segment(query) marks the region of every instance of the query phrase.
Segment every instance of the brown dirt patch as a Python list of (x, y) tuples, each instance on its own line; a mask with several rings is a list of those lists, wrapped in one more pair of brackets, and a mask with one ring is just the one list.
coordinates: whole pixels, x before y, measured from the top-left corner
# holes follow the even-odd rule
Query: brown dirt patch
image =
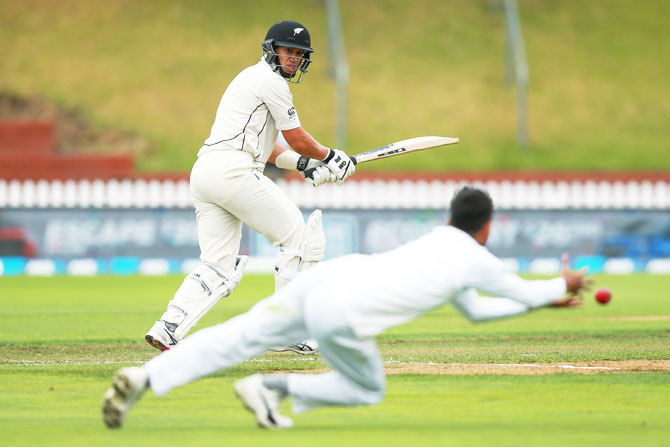
[(386, 363), (385, 372), (390, 375), (400, 374), (464, 375), (485, 374), (536, 375), (564, 373), (585, 374), (608, 373), (662, 372), (670, 372), (670, 359), (662, 359), (660, 360), (634, 360), (612, 361), (596, 361), (579, 363), (571, 362), (552, 363), (506, 364), (476, 364), (454, 363), (445, 364), (435, 363)]
[[(475, 375), (479, 374), (494, 375), (543, 375), (563, 373), (574, 374), (596, 374), (670, 372), (670, 359), (642, 360), (636, 359), (634, 360), (575, 362), (545, 363), (490, 364), (446, 363), (394, 362), (385, 362), (385, 374), (390, 375), (410, 374), (425, 375)], [(316, 368), (306, 370), (300, 369), (299, 373), (315, 374), (330, 371), (329, 369)], [(277, 372), (295, 372), (299, 370), (282, 370)]]

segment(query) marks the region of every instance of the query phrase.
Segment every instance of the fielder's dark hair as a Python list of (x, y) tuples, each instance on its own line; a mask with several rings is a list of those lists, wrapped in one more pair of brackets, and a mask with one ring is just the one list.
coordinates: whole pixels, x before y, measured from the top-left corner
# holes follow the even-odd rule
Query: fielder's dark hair
[(451, 202), (451, 224), (455, 227), (460, 229), (472, 235), (481, 229), (491, 219), (493, 212), (493, 203), (488, 193), (482, 190), (466, 186), (456, 192)]

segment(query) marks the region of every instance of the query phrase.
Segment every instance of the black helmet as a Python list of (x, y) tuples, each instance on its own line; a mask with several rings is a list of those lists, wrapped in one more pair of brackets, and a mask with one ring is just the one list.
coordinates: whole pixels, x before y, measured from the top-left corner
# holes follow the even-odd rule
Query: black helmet
[[(308, 30), (300, 23), (293, 21), (282, 21), (276, 23), (270, 27), (262, 44), (264, 59), (271, 67), (290, 82), (301, 82), (311, 61), (310, 56), (314, 51), (311, 45), (311, 39)], [(288, 47), (295, 48), (305, 51), (297, 70), (292, 73), (288, 73), (284, 71), (281, 65), (278, 65), (278, 56), (276, 52), (277, 47)], [(299, 73), (298, 79), (293, 79), (298, 71)]]

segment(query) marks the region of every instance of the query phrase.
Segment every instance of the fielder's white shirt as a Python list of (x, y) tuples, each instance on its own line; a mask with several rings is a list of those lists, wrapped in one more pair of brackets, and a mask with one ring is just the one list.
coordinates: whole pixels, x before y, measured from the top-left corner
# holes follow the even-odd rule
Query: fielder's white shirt
[[(450, 302), (469, 319), (478, 321), (520, 314), (531, 308), (543, 306), (560, 299), (566, 292), (566, 282), (560, 277), (548, 280), (525, 280), (507, 270), (503, 262), (478, 243), (468, 234), (452, 226), (441, 226), (424, 236), (388, 252), (372, 255), (352, 255), (332, 260), (322, 264), (330, 274), (324, 287), (330, 287), (337, 291), (337, 299), (341, 300), (348, 322), (358, 337), (374, 336), (393, 326), (408, 322), (431, 310)], [(479, 297), (478, 290), (500, 298)]]
[(256, 64), (245, 69), (234, 78), (222, 96), (210, 134), (199, 151), (198, 157), (212, 150), (241, 150), (249, 152), (254, 158), (259, 168), (263, 167), (272, 153), (279, 130), (290, 130), (301, 126), (287, 82), (282, 76), (272, 70), (266, 62), (262, 60)]

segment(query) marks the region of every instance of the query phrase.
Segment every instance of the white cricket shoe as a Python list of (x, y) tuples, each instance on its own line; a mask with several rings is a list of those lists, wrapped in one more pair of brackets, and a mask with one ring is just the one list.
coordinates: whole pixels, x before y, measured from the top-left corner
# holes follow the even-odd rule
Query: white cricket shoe
[(296, 353), (306, 355), (318, 353), (319, 349), (318, 344), (316, 340), (310, 339), (294, 345), (288, 346), (281, 346), (269, 349), (272, 351), (279, 352), (291, 351)]
[(115, 377), (111, 387), (105, 392), (102, 410), (102, 415), (104, 423), (110, 428), (120, 428), (126, 415), (135, 403), (139, 399), (149, 386), (148, 376), (145, 370), (139, 367), (128, 367), (120, 370)]
[(279, 413), (279, 408), (282, 397), (279, 391), (269, 389), (263, 385), (262, 375), (255, 374), (236, 381), (234, 385), (235, 393), (249, 411), (255, 414), (256, 421), (260, 427), (270, 429), (284, 429), (293, 427), (293, 420)]
[(174, 336), (174, 331), (169, 329), (165, 321), (161, 320), (155, 321), (155, 323), (145, 336), (145, 340), (152, 346), (162, 351), (169, 350), (171, 346), (176, 345), (178, 341)]

